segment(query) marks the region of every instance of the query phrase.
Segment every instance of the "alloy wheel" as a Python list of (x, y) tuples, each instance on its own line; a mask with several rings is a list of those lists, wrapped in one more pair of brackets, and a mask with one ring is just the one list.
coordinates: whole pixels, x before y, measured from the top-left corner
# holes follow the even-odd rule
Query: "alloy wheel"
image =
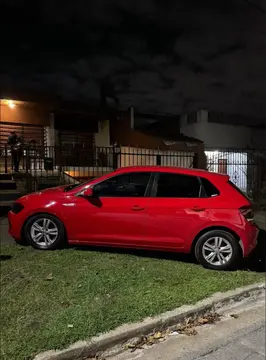
[(229, 262), (233, 255), (233, 249), (229, 241), (223, 237), (217, 236), (209, 238), (207, 241), (206, 240), (202, 248), (202, 253), (204, 258), (209, 264), (217, 266), (221, 266), (225, 265)]
[(59, 233), (58, 227), (57, 226), (54, 221), (51, 220), (47, 218), (40, 218), (33, 223), (30, 230), (30, 233), (32, 241), (36, 243), (37, 245), (48, 246), (52, 244), (57, 240)]

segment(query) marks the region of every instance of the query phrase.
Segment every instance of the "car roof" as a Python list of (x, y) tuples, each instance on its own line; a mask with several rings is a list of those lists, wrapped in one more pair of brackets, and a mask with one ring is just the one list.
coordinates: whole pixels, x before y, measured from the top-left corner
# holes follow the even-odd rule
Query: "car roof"
[(116, 172), (124, 172), (122, 173), (129, 172), (147, 171), (156, 172), (165, 172), (182, 174), (187, 175), (191, 175), (209, 178), (210, 177), (216, 177), (225, 178), (229, 179), (229, 176), (225, 174), (216, 173), (207, 171), (207, 170), (191, 168), (180, 167), (168, 166), (130, 166), (126, 167), (122, 167), (116, 170)]

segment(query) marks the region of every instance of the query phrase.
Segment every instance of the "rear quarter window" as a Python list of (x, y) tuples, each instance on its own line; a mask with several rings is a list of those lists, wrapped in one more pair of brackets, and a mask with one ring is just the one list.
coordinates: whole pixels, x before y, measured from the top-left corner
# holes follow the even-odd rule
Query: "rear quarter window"
[(204, 198), (204, 194), (207, 197), (215, 197), (220, 195), (220, 193), (218, 189), (216, 187), (212, 182), (205, 178), (200, 178), (203, 189), (202, 194)]

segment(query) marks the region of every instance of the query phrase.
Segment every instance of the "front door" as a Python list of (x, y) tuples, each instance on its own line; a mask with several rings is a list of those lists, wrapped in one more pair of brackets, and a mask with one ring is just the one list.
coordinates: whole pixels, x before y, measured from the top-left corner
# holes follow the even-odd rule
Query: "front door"
[(137, 172), (118, 175), (107, 179), (100, 183), (94, 185), (94, 197), (89, 199), (79, 198), (79, 213), (82, 218), (79, 219), (80, 226), (77, 229), (77, 239), (94, 244), (104, 245), (131, 246), (142, 247), (147, 236), (147, 229), (148, 215), (147, 208), (148, 202), (147, 191), (150, 184), (151, 172)]

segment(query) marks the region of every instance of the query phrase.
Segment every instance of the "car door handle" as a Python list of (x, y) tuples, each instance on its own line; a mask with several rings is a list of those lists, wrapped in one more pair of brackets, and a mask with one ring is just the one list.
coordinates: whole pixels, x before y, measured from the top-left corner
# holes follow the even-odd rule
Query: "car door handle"
[(198, 206), (195, 206), (191, 209), (196, 212), (200, 212), (206, 210), (206, 208)]
[(143, 211), (144, 209), (144, 208), (136, 205), (131, 208), (133, 211)]

